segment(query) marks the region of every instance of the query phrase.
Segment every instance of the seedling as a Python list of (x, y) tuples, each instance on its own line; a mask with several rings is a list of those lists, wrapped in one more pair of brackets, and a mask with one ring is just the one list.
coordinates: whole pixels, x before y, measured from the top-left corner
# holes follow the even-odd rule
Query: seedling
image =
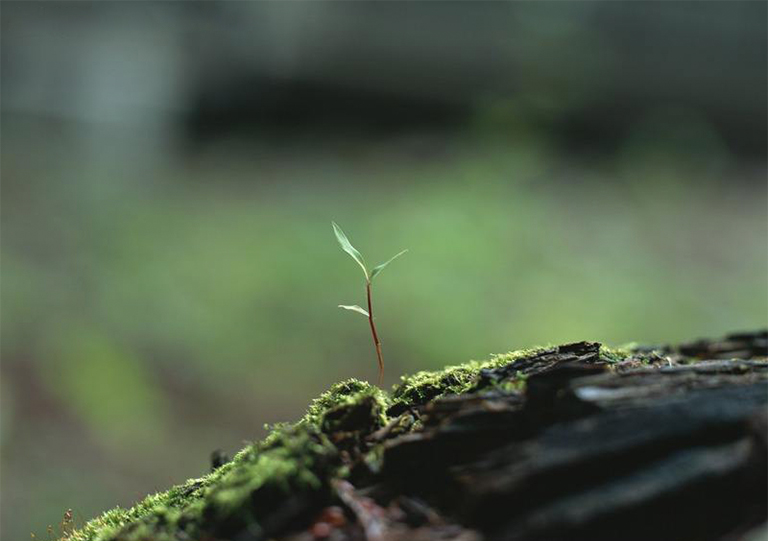
[(375, 267), (369, 271), (362, 256), (359, 251), (354, 248), (341, 228), (334, 222), (332, 222), (334, 233), (342, 249), (352, 257), (361, 268), (365, 277), (367, 305), (367, 310), (357, 305), (339, 305), (339, 308), (356, 312), (366, 316), (368, 320), (376, 352), (379, 371), (378, 374), (378, 384), (380, 385), (382, 381), (384, 368), (383, 361), (381, 343), (376, 329), (372, 303), (372, 282), (374, 278), (380, 274), (382, 270), (394, 260), (407, 252), (409, 250), (403, 250), (385, 262)]

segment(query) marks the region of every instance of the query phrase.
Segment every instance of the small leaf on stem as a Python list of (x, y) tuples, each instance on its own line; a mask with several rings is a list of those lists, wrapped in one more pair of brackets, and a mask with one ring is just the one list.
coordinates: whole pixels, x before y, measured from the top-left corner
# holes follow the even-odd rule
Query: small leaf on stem
[(388, 265), (393, 261), (407, 252), (409, 251), (407, 249), (400, 252), (385, 262), (373, 268), (370, 275), (371, 281), (376, 276)]
[(362, 314), (367, 317), (369, 317), (369, 313), (364, 309), (361, 307), (357, 305), (338, 305), (339, 308), (342, 308), (348, 310), (357, 312)]
[(346, 252), (359, 264), (363, 271), (367, 281), (369, 278), (369, 274), (362, 256), (358, 250), (353, 247), (345, 234), (335, 222), (332, 222), (334, 233), (342, 249)]

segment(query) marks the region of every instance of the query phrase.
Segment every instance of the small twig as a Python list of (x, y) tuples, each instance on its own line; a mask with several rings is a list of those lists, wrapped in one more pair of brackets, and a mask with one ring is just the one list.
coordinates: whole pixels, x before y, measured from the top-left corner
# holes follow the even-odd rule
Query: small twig
[(347, 481), (341, 480), (333, 480), (333, 486), (341, 501), (353, 512), (362, 528), (367, 541), (384, 541), (387, 528), (387, 522), (384, 509), (377, 505), (372, 499), (358, 495), (353, 485)]

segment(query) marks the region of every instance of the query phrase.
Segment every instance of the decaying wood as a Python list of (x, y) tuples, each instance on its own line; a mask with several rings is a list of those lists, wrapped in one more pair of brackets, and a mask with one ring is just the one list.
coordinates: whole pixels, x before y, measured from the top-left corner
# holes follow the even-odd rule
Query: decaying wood
[[(767, 518), (768, 441), (768, 332), (735, 334), (720, 340), (704, 340), (679, 346), (637, 350), (638, 356), (615, 361), (600, 354), (600, 344), (584, 342), (556, 347), (516, 361), (513, 365), (482, 371), (472, 394), (442, 397), (406, 412), (387, 426), (369, 435), (362, 446), (381, 446), (383, 455), (377, 467), (357, 462), (348, 481), (333, 481), (337, 507), (345, 512), (343, 522), (327, 529), (318, 517), (313, 526), (289, 537), (294, 541), (316, 539), (387, 541), (413, 540), (608, 541), (746, 541), (761, 538)], [(526, 391), (504, 390), (505, 379), (526, 377)], [(403, 434), (397, 427), (417, 422), (423, 428)]]

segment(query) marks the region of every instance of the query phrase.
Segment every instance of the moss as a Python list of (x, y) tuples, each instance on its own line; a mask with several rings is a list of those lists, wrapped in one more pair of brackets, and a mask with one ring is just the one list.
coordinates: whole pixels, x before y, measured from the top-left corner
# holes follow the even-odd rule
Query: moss
[(526, 383), (529, 375), (518, 371), (514, 378), (505, 380), (495, 385), (495, 389), (508, 393), (521, 392), (526, 389)]
[[(218, 482), (205, 491), (194, 509), (210, 523), (224, 526), (225, 530), (259, 527), (260, 520), (268, 515), (279, 502), (281, 497), (290, 494), (313, 494), (320, 498), (325, 490), (325, 482), (334, 475), (340, 464), (337, 450), (317, 428), (298, 425), (272, 432), (272, 437), (252, 447), (253, 453), (247, 460), (237, 464), (222, 475)], [(228, 532), (218, 532), (221, 527), (217, 526), (216, 533), (223, 533), (225, 537)]]
[(635, 345), (631, 344), (618, 347), (611, 347), (601, 344), (600, 347), (600, 359), (609, 363), (617, 363), (635, 355), (632, 349)]
[(665, 358), (660, 351), (653, 349), (640, 347), (637, 343), (630, 343), (617, 347), (609, 347), (602, 344), (600, 348), (600, 359), (612, 365), (619, 365), (646, 366), (665, 362)]
[(383, 426), (387, 421), (385, 412), (391, 401), (388, 395), (376, 386), (354, 379), (349, 379), (335, 384), (327, 391), (314, 400), (310, 405), (307, 413), (299, 424), (321, 428), (324, 418), (330, 411), (359, 404), (365, 400), (370, 400), (373, 405), (374, 415), (378, 416), (375, 423)]
[(401, 383), (393, 388), (393, 408), (390, 413), (400, 411), (412, 406), (421, 405), (441, 396), (449, 394), (460, 394), (474, 391), (481, 370), (495, 368), (511, 364), (520, 359), (534, 355), (546, 348), (534, 348), (515, 351), (497, 355), (486, 361), (470, 361), (462, 365), (450, 366), (438, 371), (422, 371), (410, 376), (404, 376)]
[(150, 496), (129, 510), (116, 508), (93, 520), (67, 538), (72, 541), (143, 540), (163, 541), (177, 538), (177, 533), (182, 530), (193, 538), (209, 532), (211, 525), (221, 528), (259, 528), (259, 518), (267, 515), (278, 496), (293, 493), (317, 493), (322, 491), (324, 479), (330, 478), (338, 465), (336, 450), (320, 432), (305, 427), (293, 426), (276, 430), (263, 442), (246, 447), (230, 462), (205, 477), (189, 481), (166, 492)]
[(313, 402), (304, 418), (294, 425), (281, 424), (273, 426), (269, 435), (261, 442), (247, 446), (230, 461), (206, 476), (188, 481), (165, 492), (149, 496), (129, 510), (116, 508), (91, 521), (68, 537), (71, 541), (144, 540), (162, 541), (176, 538), (174, 533), (183, 530), (192, 538), (208, 532), (211, 524), (223, 525), (227, 528), (242, 528), (259, 529), (259, 518), (269, 513), (270, 505), (279, 501), (279, 495), (321, 493), (324, 489), (324, 482), (342, 471), (336, 448), (321, 430), (323, 420), (328, 413), (364, 402), (369, 403), (373, 418), (369, 424), (372, 429), (383, 425), (387, 419), (385, 414), (388, 398), (384, 392), (369, 384), (351, 379), (337, 384)]

